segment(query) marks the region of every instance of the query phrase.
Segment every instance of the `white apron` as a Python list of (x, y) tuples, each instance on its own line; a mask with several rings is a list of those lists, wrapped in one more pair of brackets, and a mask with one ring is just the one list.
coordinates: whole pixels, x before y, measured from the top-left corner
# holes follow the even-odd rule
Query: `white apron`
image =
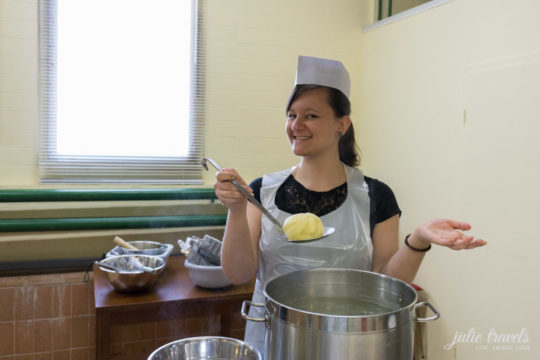
[[(259, 243), (259, 267), (252, 302), (265, 304), (264, 284), (275, 277), (299, 270), (317, 268), (343, 268), (363, 270), (370, 270), (373, 249), (370, 237), (370, 200), (368, 192), (368, 187), (361, 170), (344, 165), (347, 178), (347, 196), (345, 202), (337, 209), (321, 217), (325, 226), (335, 227), (335, 234), (315, 242), (297, 244), (278, 240), (278, 231), (272, 222), (262, 215), (261, 222), (261, 237)], [(276, 191), (292, 172), (294, 168), (290, 168), (276, 173), (264, 175), (260, 195), (262, 204), (282, 224), (290, 214), (278, 209), (275, 203)], [(247, 321), (245, 336), (245, 342), (256, 347), (264, 357), (265, 332), (265, 323)], [(251, 306), (249, 313), (251, 317), (264, 318), (264, 308)]]

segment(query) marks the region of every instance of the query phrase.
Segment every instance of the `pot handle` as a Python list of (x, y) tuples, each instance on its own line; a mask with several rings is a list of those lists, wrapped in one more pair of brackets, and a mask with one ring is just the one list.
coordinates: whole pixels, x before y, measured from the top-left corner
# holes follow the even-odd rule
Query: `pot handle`
[(246, 320), (257, 322), (266, 322), (266, 318), (257, 318), (249, 316), (248, 313), (247, 306), (264, 307), (265, 305), (266, 304), (255, 303), (251, 301), (245, 299), (242, 303), (241, 313), (242, 317)]
[[(435, 320), (439, 318), (440, 317), (440, 313), (428, 302), (419, 302), (414, 305), (414, 308), (415, 320), (419, 322), (427, 322)], [(416, 317), (416, 309), (423, 306), (426, 306), (431, 309), (431, 310), (434, 314), (435, 315), (429, 317), (421, 318)]]

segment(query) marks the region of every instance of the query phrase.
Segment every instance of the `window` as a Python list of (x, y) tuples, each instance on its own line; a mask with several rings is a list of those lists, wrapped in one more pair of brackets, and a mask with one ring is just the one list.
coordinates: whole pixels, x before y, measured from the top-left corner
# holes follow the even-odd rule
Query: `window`
[(394, 15), (423, 4), (432, 0), (377, 0), (377, 22), (383, 19)]
[(67, 183), (202, 184), (202, 169), (199, 163), (203, 151), (204, 57), (202, 22), (202, 0), (40, 0), (40, 139), (39, 170), (41, 183)]
[(362, 19), (362, 27), (364, 32), (372, 30), (409, 17), (451, 2), (452, 0), (371, 0), (373, 1), (362, 2), (363, 6), (363, 11), (366, 15)]

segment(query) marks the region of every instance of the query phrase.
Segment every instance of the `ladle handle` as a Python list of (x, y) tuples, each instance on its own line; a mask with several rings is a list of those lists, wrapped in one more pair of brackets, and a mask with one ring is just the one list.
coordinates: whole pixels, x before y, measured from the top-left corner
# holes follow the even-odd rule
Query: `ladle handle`
[(105, 264), (102, 263), (98, 261), (95, 261), (94, 264), (99, 267), (102, 268), (116, 272), (118, 272), (118, 271), (115, 267)]
[(232, 182), (234, 186), (246, 196), (248, 200), (252, 203), (263, 212), (263, 213), (268, 219), (272, 221), (279, 231), (284, 232), (283, 228), (280, 222), (264, 207), (262, 205), (259, 201), (255, 198), (246, 190), (235, 180), (232, 181)]
[[(236, 180), (232, 180), (231, 183), (244, 195), (245, 195), (248, 200), (258, 208), (260, 209), (267, 218), (273, 222), (280, 232), (285, 233), (281, 224), (267, 209), (263, 207), (261, 203), (255, 198), (240, 184)], [(206, 162), (211, 163), (218, 171), (222, 171), (222, 169), (213, 159), (209, 158), (203, 158), (201, 163), (207, 170)]]

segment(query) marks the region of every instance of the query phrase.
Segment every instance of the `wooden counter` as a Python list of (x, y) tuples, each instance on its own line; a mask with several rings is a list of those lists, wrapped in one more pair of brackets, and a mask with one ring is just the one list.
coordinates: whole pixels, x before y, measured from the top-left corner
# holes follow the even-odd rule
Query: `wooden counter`
[[(96, 356), (98, 360), (116, 359), (144, 360), (156, 348), (168, 342), (187, 337), (209, 335), (216, 335), (241, 338), (245, 324), (240, 315), (241, 301), (251, 299), (254, 281), (247, 284), (220, 289), (204, 289), (192, 284), (182, 256), (171, 256), (165, 270), (151, 290), (143, 293), (125, 294), (115, 291), (106, 279), (105, 273), (94, 266), (94, 293), (96, 316)], [(136, 334), (129, 335), (125, 330), (129, 325)], [(176, 330), (171, 330), (171, 322), (175, 324)]]

